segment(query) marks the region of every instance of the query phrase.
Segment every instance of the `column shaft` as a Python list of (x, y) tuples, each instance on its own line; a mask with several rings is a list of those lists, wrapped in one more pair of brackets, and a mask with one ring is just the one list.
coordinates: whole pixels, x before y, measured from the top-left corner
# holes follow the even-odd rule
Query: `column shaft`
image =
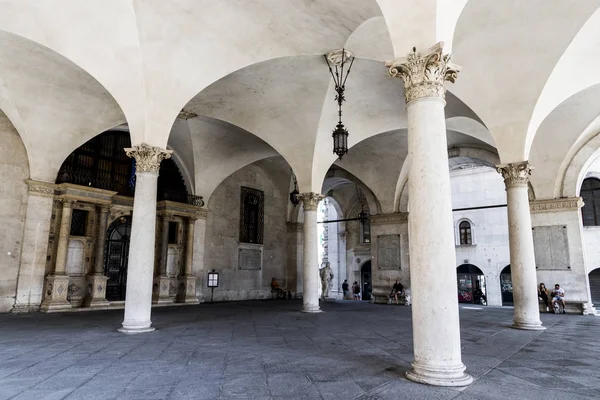
[(528, 184), (531, 167), (527, 162), (498, 166), (498, 171), (502, 173), (505, 180), (507, 195), (507, 208), (508, 216), (510, 256), (514, 303), (514, 322), (512, 327), (519, 329), (534, 330), (540, 330), (544, 329), (539, 317), (539, 306), (537, 292), (537, 281), (531, 219), (528, 194)]
[(418, 54), (415, 49), (405, 58), (386, 63), (391, 76), (402, 78), (404, 82), (408, 119), (408, 151), (410, 159), (409, 181), (409, 249), (411, 269), (410, 274), (411, 279), (414, 359), (411, 369), (406, 374), (409, 379), (423, 383), (442, 386), (463, 386), (472, 383), (472, 378), (465, 373), (461, 358), (459, 317), (456, 290), (456, 269), (450, 183), (447, 156), (447, 145), (444, 106), (445, 81), (455, 81), (459, 68), (450, 62), (450, 56), (442, 54), (442, 43)]
[(319, 282), (318, 245), (317, 241), (318, 237), (317, 224), (317, 210), (318, 204), (322, 197), (319, 193), (305, 193), (300, 195), (303, 202), (304, 209), (303, 240), (303, 312), (314, 313), (320, 312), (318, 292)]
[(151, 326), (151, 314), (154, 256), (156, 228), (156, 211), (157, 181), (160, 163), (164, 159), (170, 157), (170, 151), (142, 144), (125, 150), (128, 156), (136, 158), (136, 185), (134, 197), (132, 225), (129, 254), (128, 275), (126, 286), (126, 299), (123, 326), (118, 330), (124, 333), (140, 333), (155, 330)]
[(103, 275), (104, 271), (104, 251), (109, 210), (109, 206), (101, 206), (100, 209), (98, 224), (98, 229), (96, 241), (95, 255), (94, 272), (95, 275)]
[(54, 275), (65, 275), (69, 240), (71, 227), (71, 222), (73, 202), (72, 200), (64, 199), (63, 203), (61, 221), (59, 229), (59, 237), (56, 258)]
[(185, 267), (185, 276), (192, 276), (193, 259), (193, 255), (194, 247), (193, 249), (194, 237), (194, 229), (196, 220), (191, 218), (188, 221), (188, 225), (186, 241)]
[(170, 219), (168, 215), (163, 215), (162, 220), (161, 250), (161, 256), (159, 269), (160, 273), (158, 274), (162, 277), (166, 277), (167, 275), (168, 251), (169, 229), (169, 223)]

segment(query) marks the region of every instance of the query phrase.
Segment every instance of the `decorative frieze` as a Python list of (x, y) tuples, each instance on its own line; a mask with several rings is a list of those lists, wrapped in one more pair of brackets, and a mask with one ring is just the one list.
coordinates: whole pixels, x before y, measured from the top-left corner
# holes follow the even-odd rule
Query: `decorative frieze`
[(50, 197), (50, 198), (54, 197), (56, 185), (52, 183), (45, 182), (32, 180), (24, 180), (28, 186), (28, 194), (43, 197)]
[(397, 213), (380, 214), (370, 215), (370, 221), (371, 225), (397, 224), (403, 223), (408, 221), (408, 213), (395, 212)]
[(297, 196), (303, 202), (303, 206), (305, 211), (317, 211), (319, 202), (326, 196), (320, 195), (322, 194), (311, 192), (306, 193), (302, 193)]
[(136, 172), (152, 172), (158, 174), (159, 172), (160, 164), (162, 160), (170, 158), (173, 150), (168, 150), (142, 143), (142, 144), (125, 149), (126, 154), (128, 157), (135, 158), (136, 162)]
[(529, 181), (529, 177), (533, 168), (528, 161), (522, 161), (524, 162), (510, 163), (496, 166), (497, 171), (503, 176), (506, 188), (523, 186), (527, 188)]
[(403, 79), (405, 90), (405, 99), (407, 104), (414, 100), (421, 98), (432, 97), (445, 98), (445, 89), (444, 84), (446, 80), (455, 83), (460, 67), (451, 62), (451, 55), (442, 53), (444, 42), (440, 42), (421, 53), (416, 51), (416, 48), (405, 57), (390, 61), (385, 61), (385, 66), (389, 68), (389, 72), (390, 76)]
[(209, 213), (209, 210), (207, 209), (199, 209), (201, 210), (197, 210), (196, 215), (196, 219), (201, 219), (206, 220)]
[(554, 199), (531, 201), (529, 204), (531, 213), (550, 213), (570, 211), (576, 211), (580, 208), (583, 207), (584, 203), (581, 197), (575, 197), (573, 198), (566, 198)]

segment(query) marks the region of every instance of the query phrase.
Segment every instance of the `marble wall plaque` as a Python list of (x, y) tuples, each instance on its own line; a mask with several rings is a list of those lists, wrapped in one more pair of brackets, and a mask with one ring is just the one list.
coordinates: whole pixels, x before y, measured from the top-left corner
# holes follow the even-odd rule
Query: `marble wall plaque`
[(539, 226), (533, 228), (533, 236), (536, 267), (540, 270), (567, 270), (570, 266), (570, 258), (568, 246), (567, 227), (564, 225), (557, 225), (553, 226)]
[(239, 269), (248, 270), (260, 270), (262, 267), (262, 249), (248, 248), (239, 248)]
[(400, 235), (396, 234), (389, 235), (381, 235), (377, 237), (378, 268), (384, 270), (397, 270), (401, 268), (400, 249)]

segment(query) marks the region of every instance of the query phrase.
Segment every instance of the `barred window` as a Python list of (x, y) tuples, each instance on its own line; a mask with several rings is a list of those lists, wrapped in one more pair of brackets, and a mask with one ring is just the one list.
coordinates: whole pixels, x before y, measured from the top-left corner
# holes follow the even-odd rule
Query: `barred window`
[(583, 182), (580, 195), (585, 203), (581, 211), (584, 226), (600, 226), (600, 180), (593, 178), (586, 178)]
[(87, 223), (88, 211), (84, 210), (74, 209), (73, 208), (72, 212), (70, 235), (75, 236), (85, 236)]
[(468, 221), (464, 221), (459, 224), (460, 242), (461, 245), (468, 245), (472, 244), (472, 236), (471, 225)]
[(239, 241), (242, 243), (246, 243), (263, 244), (264, 207), (264, 192), (262, 191), (246, 187), (241, 187), (240, 210), (240, 232)]

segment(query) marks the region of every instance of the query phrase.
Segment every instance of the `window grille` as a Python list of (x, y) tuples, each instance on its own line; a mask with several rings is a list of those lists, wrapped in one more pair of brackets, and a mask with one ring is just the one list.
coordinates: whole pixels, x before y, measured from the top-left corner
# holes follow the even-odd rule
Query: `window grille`
[(72, 212), (70, 235), (75, 236), (85, 236), (86, 232), (87, 219), (88, 215), (88, 211), (85, 210), (73, 209)]
[(264, 209), (264, 192), (262, 191), (246, 187), (241, 187), (240, 210), (240, 232), (239, 241), (242, 243), (246, 243), (263, 244)]

